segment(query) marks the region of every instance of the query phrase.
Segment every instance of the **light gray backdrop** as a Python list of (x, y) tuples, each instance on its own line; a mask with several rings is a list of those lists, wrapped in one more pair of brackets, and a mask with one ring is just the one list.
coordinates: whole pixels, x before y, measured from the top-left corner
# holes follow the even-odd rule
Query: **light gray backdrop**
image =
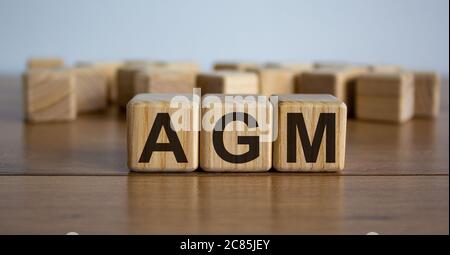
[(79, 60), (138, 58), (199, 61), (205, 69), (216, 59), (242, 59), (259, 61), (274, 60), (297, 60), (305, 62), (317, 60), (327, 60), (401, 64), (411, 68), (434, 69), (448, 76), (449, 64), (449, 0), (316, 0), (312, 1), (290, 0), (226, 0), (221, 1), (203, 0), (130, 0), (126, 1), (86, 0), (0, 0), (0, 72), (5, 73), (22, 71), (26, 60), (30, 56), (62, 56), (69, 63)]

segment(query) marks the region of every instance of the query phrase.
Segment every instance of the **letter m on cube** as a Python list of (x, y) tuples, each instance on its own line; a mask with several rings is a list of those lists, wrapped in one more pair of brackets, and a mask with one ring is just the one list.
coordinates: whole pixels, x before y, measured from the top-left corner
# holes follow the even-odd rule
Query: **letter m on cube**
[(345, 155), (346, 131), (347, 108), (345, 104), (331, 95), (299, 94), (293, 95), (278, 95), (278, 133), (274, 144), (273, 155), (273, 160), (274, 168), (279, 171), (294, 172), (332, 172), (344, 169)]

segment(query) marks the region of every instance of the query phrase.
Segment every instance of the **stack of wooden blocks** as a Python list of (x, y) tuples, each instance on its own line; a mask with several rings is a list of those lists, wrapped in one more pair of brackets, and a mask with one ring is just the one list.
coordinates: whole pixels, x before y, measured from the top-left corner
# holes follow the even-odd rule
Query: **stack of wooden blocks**
[(55, 58), (36, 58), (28, 60), (27, 69), (23, 77), (25, 117), (30, 122), (51, 122), (75, 120), (78, 113), (92, 112), (105, 110), (109, 104), (118, 105), (124, 108), (134, 95), (140, 93), (190, 93), (195, 86), (196, 76), (200, 68), (195, 63), (173, 62), (126, 61), (120, 62), (79, 62), (73, 67), (65, 67), (63, 60)]
[(106, 74), (102, 72), (102, 69), (88, 65), (82, 65), (72, 68), (65, 67), (63, 61), (58, 59), (32, 59), (28, 61), (28, 69), (23, 77), (24, 91), (24, 104), (26, 119), (31, 122), (39, 122), (60, 121), (75, 120), (78, 113), (102, 110), (107, 107), (108, 93), (108, 83), (111, 82)]
[[(24, 96), (26, 119), (32, 122), (64, 121), (76, 119), (78, 113), (102, 110), (111, 104), (127, 109), (128, 135), (128, 165), (131, 170), (147, 172), (193, 171), (200, 167), (207, 172), (262, 172), (267, 170), (313, 172), (338, 171), (344, 169), (347, 117), (362, 120), (402, 123), (414, 117), (437, 117), (439, 110), (440, 82), (437, 73), (408, 71), (396, 66), (351, 65), (343, 63), (320, 63), (316, 64), (270, 63), (264, 65), (248, 62), (217, 62), (211, 72), (201, 72), (197, 64), (189, 62), (137, 61), (109, 62), (81, 62), (70, 68), (64, 67), (63, 61), (58, 59), (30, 59), (24, 77)], [(174, 128), (181, 116), (182, 128)], [(193, 93), (194, 88), (199, 88), (201, 92)], [(210, 128), (204, 128), (209, 123)]]

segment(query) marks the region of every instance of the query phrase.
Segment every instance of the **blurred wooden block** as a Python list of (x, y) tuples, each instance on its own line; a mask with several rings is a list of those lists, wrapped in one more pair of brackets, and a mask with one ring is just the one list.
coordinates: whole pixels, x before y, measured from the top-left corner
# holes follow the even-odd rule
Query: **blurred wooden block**
[[(117, 72), (118, 96), (118, 106), (125, 107), (127, 103), (133, 96), (137, 94), (135, 90), (137, 77), (140, 72), (147, 72), (150, 70), (159, 71), (176, 71), (185, 72), (186, 76), (189, 80), (185, 81), (190, 84), (191, 80), (187, 76), (196, 75), (200, 68), (196, 63), (188, 62), (170, 62), (158, 61), (154, 62), (146, 61), (128, 61), (125, 65), (119, 68)], [(173, 87), (168, 89), (167, 87), (168, 91), (172, 91)], [(161, 89), (163, 88), (159, 86)]]
[(288, 94), (294, 92), (294, 79), (297, 72), (294, 70), (288, 68), (266, 67), (260, 68), (250, 68), (246, 71), (257, 73), (259, 80), (259, 93), (263, 95), (268, 97), (274, 94)]
[(108, 85), (106, 77), (102, 71), (96, 68), (90, 67), (77, 67), (72, 70), (74, 77), (75, 88), (76, 92), (77, 104), (77, 109), (79, 113), (103, 110), (107, 107), (108, 97)]
[(67, 121), (76, 119), (77, 112), (76, 97), (76, 93), (74, 85), (74, 80), (70, 70), (64, 69), (33, 69), (26, 72), (23, 77), (24, 108), (27, 121), (34, 122)]
[(273, 165), (276, 170), (284, 172), (317, 172), (336, 171), (344, 169), (345, 157), (347, 110), (345, 103), (330, 95), (318, 95), (297, 94), (293, 95), (278, 95), (278, 128), (273, 129), (276, 136), (273, 151)]
[(351, 63), (343, 61), (318, 61), (313, 64), (313, 67), (316, 69), (344, 69), (349, 68), (355, 66), (351, 64)]
[(323, 68), (304, 72), (296, 76), (295, 83), (295, 93), (310, 94), (330, 94), (335, 96), (340, 100), (346, 103), (348, 110), (348, 117), (354, 117), (354, 99), (356, 80), (358, 76), (368, 72), (367, 67), (357, 67), (343, 67)]
[(238, 72), (216, 71), (217, 72), (202, 73), (197, 76), (197, 87), (201, 88), (203, 94), (212, 93), (235, 94), (258, 94), (258, 78), (255, 74), (251, 73), (243, 72)]
[[(128, 166), (130, 170), (142, 172), (187, 172), (192, 171), (198, 168), (199, 138), (199, 128), (200, 98), (197, 103), (193, 98), (192, 94), (139, 94), (132, 99), (127, 105), (128, 145)], [(172, 100), (176, 96), (181, 96), (179, 103), (171, 105)]]
[(182, 71), (194, 73), (198, 73), (199, 72), (201, 68), (200, 67), (197, 63), (191, 62), (171, 61), (161, 64), (161, 67), (166, 69), (178, 71)]
[(356, 118), (366, 120), (375, 120), (401, 123), (411, 119), (414, 113), (414, 91), (413, 74), (404, 72), (398, 73), (387, 72), (389, 73), (371, 73), (360, 76), (357, 81), (356, 96)]
[(400, 72), (402, 71), (402, 67), (401, 66), (393, 65), (369, 65), (368, 67), (370, 72), (378, 72), (382, 73), (393, 72)]
[(193, 93), (193, 89), (196, 85), (196, 71), (183, 71), (167, 69), (149, 69), (140, 72), (137, 74), (135, 82), (135, 94), (144, 93)]
[(28, 69), (45, 68), (60, 68), (64, 67), (64, 62), (62, 59), (56, 58), (30, 58), (27, 63), (27, 67)]
[(294, 63), (276, 62), (270, 62), (266, 64), (266, 67), (271, 68), (285, 68), (290, 69), (296, 72), (297, 75), (306, 71), (309, 71), (314, 69), (314, 65), (313, 64), (305, 63)]
[(123, 61), (123, 64), (127, 66), (136, 66), (155, 65), (153, 66), (164, 65), (165, 63), (166, 62), (159, 60), (155, 60), (137, 59), (128, 59)]
[(434, 72), (414, 72), (415, 99), (415, 116), (420, 117), (437, 117), (439, 113), (440, 101), (440, 92), (441, 82), (440, 78), (438, 74)]
[(127, 103), (135, 96), (135, 83), (136, 77), (138, 73), (145, 70), (149, 68), (149, 65), (146, 63), (134, 63), (132, 64), (127, 64), (120, 67), (117, 71), (117, 85), (118, 91), (117, 98), (117, 102), (120, 107), (126, 107)]
[(213, 69), (217, 71), (245, 71), (250, 68), (257, 68), (260, 66), (256, 63), (252, 62), (235, 62), (229, 61), (231, 62), (219, 62), (215, 63)]
[(272, 165), (272, 117), (273, 111), (272, 106), (267, 98), (261, 98), (258, 102), (258, 97), (254, 95), (242, 95), (237, 97), (229, 96), (222, 94), (208, 94), (202, 97), (202, 128), (200, 136), (200, 166), (203, 170), (211, 172), (261, 172), (268, 171)]
[(164, 69), (168, 70), (181, 71), (198, 72), (200, 71), (200, 67), (197, 63), (193, 62), (173, 61), (130, 61), (126, 64), (133, 65), (146, 65), (155, 69)]
[(100, 71), (106, 79), (107, 80), (108, 94), (108, 101), (114, 104), (117, 103), (118, 93), (117, 77), (117, 72), (120, 67), (124, 65), (122, 62), (79, 62), (76, 66), (83, 67), (89, 67), (94, 68)]

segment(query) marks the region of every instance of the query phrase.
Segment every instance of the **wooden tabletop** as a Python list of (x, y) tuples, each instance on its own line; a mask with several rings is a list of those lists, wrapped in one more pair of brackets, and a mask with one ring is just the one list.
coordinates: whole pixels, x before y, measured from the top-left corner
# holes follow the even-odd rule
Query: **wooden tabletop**
[(341, 174), (306, 174), (269, 172), (253, 174), (224, 174), (197, 172), (185, 174), (130, 174), (126, 166), (126, 126), (124, 113), (112, 107), (105, 112), (80, 115), (76, 121), (68, 123), (26, 124), (23, 120), (20, 76), (0, 76), (0, 234), (46, 233), (61, 234), (73, 231), (83, 234), (118, 233), (143, 234), (363, 234), (376, 231), (381, 234), (449, 234), (449, 138), (448, 83), (444, 84), (442, 115), (437, 120), (419, 119), (400, 125), (349, 120), (348, 124), (346, 166)]

